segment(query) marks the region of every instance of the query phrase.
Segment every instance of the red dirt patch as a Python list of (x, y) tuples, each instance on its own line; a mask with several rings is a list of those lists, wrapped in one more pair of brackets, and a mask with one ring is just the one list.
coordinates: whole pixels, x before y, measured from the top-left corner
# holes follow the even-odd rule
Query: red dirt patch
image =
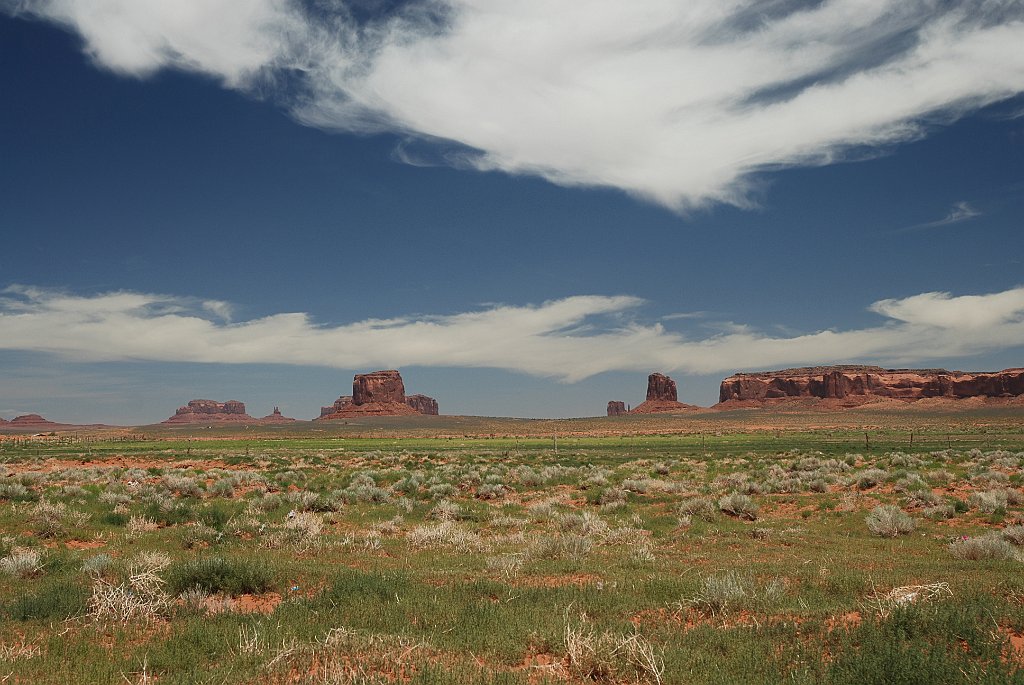
[(205, 599), (203, 605), (209, 613), (213, 614), (229, 612), (245, 614), (271, 614), (282, 601), (281, 594), (274, 592), (259, 595), (245, 594), (234, 597), (212, 596)]
[(999, 631), (1008, 637), (1008, 647), (1004, 656), (1007, 661), (1012, 661), (1024, 666), (1024, 633), (1005, 628)]
[(840, 629), (850, 629), (858, 626), (863, 622), (863, 617), (859, 611), (852, 611), (845, 614), (832, 617), (827, 620), (826, 625), (829, 631)]

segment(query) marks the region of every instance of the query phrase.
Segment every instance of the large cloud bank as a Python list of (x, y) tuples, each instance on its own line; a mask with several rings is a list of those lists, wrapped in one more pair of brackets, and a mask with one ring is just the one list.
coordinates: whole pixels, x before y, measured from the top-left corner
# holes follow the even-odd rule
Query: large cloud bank
[(46, 352), (81, 361), (141, 360), (222, 363), (271, 363), (360, 369), (402, 366), (491, 367), (574, 381), (610, 370), (657, 370), (703, 373), (846, 361), (906, 364), (1017, 347), (1024, 345), (1024, 286), (992, 294), (955, 296), (940, 291), (876, 302), (869, 308), (881, 316), (878, 326), (849, 330), (827, 330), (779, 338), (739, 325), (730, 325), (727, 332), (698, 339), (665, 329), (660, 323), (641, 323), (633, 317), (642, 301), (628, 296), (576, 296), (532, 306), (496, 306), (453, 315), (363, 321), (337, 326), (318, 325), (305, 313), (287, 313), (232, 323), (227, 303), (131, 292), (117, 292), (85, 296), (15, 285), (0, 295), (0, 349)]
[(613, 187), (681, 211), (714, 202), (747, 205), (757, 172), (788, 166), (826, 164), (921, 136), (930, 123), (946, 121), (1024, 90), (1024, 5), (1017, 0), (589, 0), (561, 3), (539, 0), (419, 0), (377, 14), (360, 9), (385, 3), (279, 0), (0, 0), (6, 11), (57, 22), (82, 35), (86, 52), (102, 67), (141, 78), (166, 67), (212, 75), (226, 86), (272, 98), (304, 123), (326, 129), (361, 132), (390, 131), (438, 146), (444, 153), (431, 158), (473, 168), (539, 175), (557, 184)]

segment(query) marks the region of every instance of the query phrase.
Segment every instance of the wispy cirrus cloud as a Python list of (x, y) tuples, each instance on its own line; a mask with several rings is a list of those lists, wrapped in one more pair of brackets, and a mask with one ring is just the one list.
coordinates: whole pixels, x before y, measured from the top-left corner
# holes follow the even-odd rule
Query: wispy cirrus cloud
[(554, 5), (543, 0), (416, 0), (369, 18), (340, 2), (193, 0), (0, 0), (1, 9), (62, 24), (82, 36), (86, 53), (100, 66), (140, 78), (169, 67), (211, 75), (227, 86), (274, 99), (305, 124), (330, 130), (398, 133), (406, 140), (440, 145), (445, 154), (429, 156), (398, 149), (397, 158), (541, 176), (557, 185), (614, 187), (680, 211), (717, 202), (748, 206), (758, 173), (783, 167), (829, 164), (923, 136), (933, 126), (1024, 91), (1024, 5), (1014, 0), (820, 0), (694, 0), (683, 3), (666, 0), (592, 0)]
[(982, 215), (982, 212), (966, 201), (961, 201), (954, 204), (945, 217), (941, 219), (929, 222), (918, 224), (901, 229), (900, 232), (914, 231), (942, 227), (967, 221)]
[(611, 370), (657, 370), (702, 373), (848, 361), (906, 364), (1019, 347), (1024, 343), (1024, 286), (991, 294), (955, 296), (949, 293), (933, 292), (875, 302), (869, 308), (881, 317), (878, 326), (778, 336), (734, 322), (707, 336), (694, 338), (633, 318), (644, 301), (630, 296), (575, 296), (534, 305), (492, 305), (465, 313), (380, 320), (371, 319), (334, 326), (320, 325), (307, 313), (285, 313), (243, 321), (228, 322), (200, 300), (126, 291), (84, 296), (17, 285), (4, 291), (0, 301), (0, 350), (29, 350), (81, 361), (144, 360), (174, 362), (285, 364), (353, 369), (411, 366), (503, 369), (573, 381)]

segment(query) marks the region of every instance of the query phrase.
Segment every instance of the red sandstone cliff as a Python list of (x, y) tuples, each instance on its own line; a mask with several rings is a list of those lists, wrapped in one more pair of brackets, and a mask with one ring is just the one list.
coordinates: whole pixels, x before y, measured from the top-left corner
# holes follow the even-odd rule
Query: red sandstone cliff
[(989, 398), (1006, 398), (1024, 395), (1024, 369), (1018, 368), (990, 373), (972, 373), (939, 369), (885, 369), (873, 366), (827, 366), (798, 368), (758, 373), (737, 373), (723, 380), (720, 387), (720, 405), (728, 406), (766, 404), (776, 400), (799, 398), (829, 400), (842, 406), (854, 406), (882, 398), (909, 401), (931, 398), (961, 399), (974, 397)]

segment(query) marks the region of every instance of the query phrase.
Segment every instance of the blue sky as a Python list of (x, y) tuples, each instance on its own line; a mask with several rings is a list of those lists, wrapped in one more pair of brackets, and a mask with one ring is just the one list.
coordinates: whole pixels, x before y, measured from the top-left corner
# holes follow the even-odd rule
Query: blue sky
[(191, 398), (242, 399), (256, 416), (279, 404), (286, 414), (306, 419), (349, 389), (353, 373), (398, 366), (409, 390), (437, 396), (443, 413), (526, 416), (595, 416), (609, 399), (641, 402), (647, 373), (660, 369), (679, 380), (682, 400), (708, 405), (717, 399), (717, 382), (731, 372), (837, 361), (986, 370), (1024, 365), (1024, 53), (1024, 12), (1015, 3), (815, 2), (695, 2), (684, 12), (671, 3), (582, 3), (553, 16), (539, 2), (363, 3), (312, 10), (281, 0), (231, 2), (0, 2), (0, 417), (35, 411), (66, 421), (154, 422)]

